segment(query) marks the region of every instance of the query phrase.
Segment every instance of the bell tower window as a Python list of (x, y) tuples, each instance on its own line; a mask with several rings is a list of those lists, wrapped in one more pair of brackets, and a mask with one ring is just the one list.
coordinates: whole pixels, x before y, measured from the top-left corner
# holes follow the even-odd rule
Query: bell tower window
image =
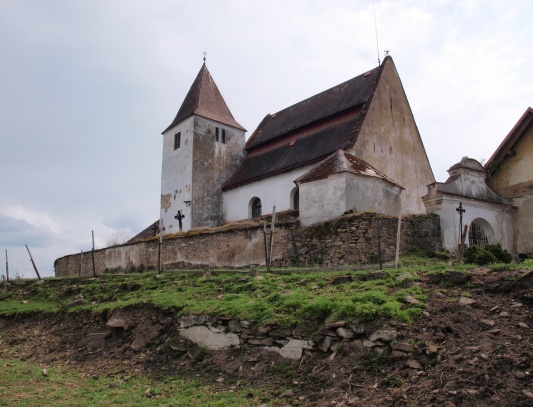
[(180, 148), (181, 142), (181, 133), (180, 131), (174, 134), (174, 150)]

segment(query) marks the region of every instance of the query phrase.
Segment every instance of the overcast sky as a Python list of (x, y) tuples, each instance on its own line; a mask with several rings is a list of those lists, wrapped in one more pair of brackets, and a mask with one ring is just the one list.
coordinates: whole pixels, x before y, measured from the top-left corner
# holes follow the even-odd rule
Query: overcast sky
[[(207, 65), (236, 120), (251, 134), (263, 117), (378, 66), (373, 1), (237, 0), (214, 1), (202, 0), (0, 0), (0, 274), (5, 272), (5, 250), (8, 249), (10, 274), (30, 277), (34, 274), (24, 244), (28, 244), (42, 275), (53, 275), (53, 259), (91, 248), (91, 230), (95, 230), (96, 247), (103, 247), (115, 231), (133, 236), (159, 217), (162, 131), (170, 124), (202, 64), (203, 51), (207, 50)], [(388, 49), (400, 74), (437, 181), (446, 181), (448, 168), (465, 156), (487, 160), (529, 105), (533, 105), (533, 63), (531, 39), (533, 35), (533, 1), (454, 0), (412, 1), (375, 0), (380, 60)]]

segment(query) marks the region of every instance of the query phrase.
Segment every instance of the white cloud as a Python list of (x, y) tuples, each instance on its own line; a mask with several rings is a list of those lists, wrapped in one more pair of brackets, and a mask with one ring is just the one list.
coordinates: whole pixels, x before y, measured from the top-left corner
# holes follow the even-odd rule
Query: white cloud
[(59, 226), (49, 215), (45, 213), (33, 212), (26, 209), (19, 205), (13, 206), (7, 206), (0, 209), (0, 215), (27, 222), (29, 224), (38, 228), (43, 228), (47, 229), (55, 235), (59, 234)]

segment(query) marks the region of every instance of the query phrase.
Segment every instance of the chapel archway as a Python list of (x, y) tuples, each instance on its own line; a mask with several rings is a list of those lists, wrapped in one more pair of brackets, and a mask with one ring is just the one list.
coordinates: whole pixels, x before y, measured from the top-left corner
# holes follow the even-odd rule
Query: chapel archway
[(475, 218), (471, 223), (469, 229), (469, 246), (475, 245), (479, 247), (484, 247), (485, 245), (493, 243), (495, 235), (493, 229), (489, 223), (485, 219), (481, 218)]

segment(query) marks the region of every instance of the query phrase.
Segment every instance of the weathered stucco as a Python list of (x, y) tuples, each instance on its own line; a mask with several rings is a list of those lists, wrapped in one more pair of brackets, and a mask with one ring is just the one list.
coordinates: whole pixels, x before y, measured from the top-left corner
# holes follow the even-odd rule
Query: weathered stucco
[(502, 161), (492, 176), (490, 182), (496, 190), (504, 195), (510, 193), (514, 195), (512, 191), (507, 190), (522, 184), (533, 184), (533, 126), (530, 126), (518, 141), (514, 147), (511, 155), (507, 155)]
[[(179, 232), (179, 227), (178, 222), (175, 218), (179, 209), (186, 216), (182, 220), (183, 230), (188, 230), (191, 226), (191, 210), (183, 201), (192, 201), (192, 169), (194, 118), (190, 117), (180, 123), (164, 132), (163, 137), (162, 167), (161, 184), (161, 207), (160, 216), (162, 220), (164, 235)], [(181, 143), (180, 148), (174, 150), (174, 136), (177, 132), (181, 132)]]
[(340, 216), (348, 211), (372, 211), (388, 215), (398, 215), (400, 211), (400, 198), (401, 188), (379, 178), (346, 172), (330, 175), (326, 178), (300, 184), (300, 222), (302, 226), (308, 226), (317, 222), (323, 222)]
[[(198, 116), (193, 115), (166, 131), (163, 136), (163, 151), (161, 189), (161, 218), (163, 222), (163, 235), (179, 232), (179, 222), (175, 217), (179, 211), (185, 216), (182, 220), (182, 230), (187, 231), (192, 228), (206, 226), (217, 226), (223, 223), (221, 186), (235, 170), (242, 160), (244, 149), (244, 131)], [(220, 138), (222, 129), (225, 130), (225, 143), (215, 140), (215, 127), (220, 129)], [(181, 146), (174, 150), (174, 136), (177, 132), (181, 132)]]
[[(287, 266), (296, 265), (305, 266), (316, 265), (333, 266), (365, 263), (377, 260), (378, 219), (381, 226), (380, 233), (384, 260), (394, 259), (396, 240), (397, 218), (368, 212), (347, 215), (335, 220), (303, 229), (296, 220), (284, 220), (276, 223), (276, 231), (273, 240), (272, 264), (276, 266)], [(262, 224), (255, 226), (242, 226), (231, 230), (209, 231), (164, 239), (162, 247), (162, 269), (167, 270), (183, 268), (201, 268), (224, 267), (231, 268), (254, 267), (265, 264), (263, 232)], [(117, 271), (141, 271), (158, 268), (158, 240), (149, 240), (95, 251), (95, 267), (98, 274)], [(414, 248), (420, 248), (426, 250), (439, 250), (441, 246), (439, 221), (437, 216), (421, 215), (402, 218), (401, 247), (402, 253)], [(80, 269), (80, 259), (82, 259), (82, 275), (92, 275), (92, 253), (85, 253), (81, 257), (79, 253), (56, 259), (56, 276), (77, 276)]]
[[(441, 222), (442, 241), (445, 249), (455, 252), (460, 242), (460, 218), (457, 209), (461, 203), (464, 210), (463, 217), (463, 226), (470, 226), (473, 221), (487, 225), (485, 231), (490, 243), (500, 243), (504, 249), (514, 253), (514, 246), (512, 230), (512, 220), (513, 208), (510, 203), (492, 190), (485, 181), (485, 172), (480, 163), (473, 159), (464, 156), (461, 161), (451, 167), (448, 171), (450, 176), (446, 182), (442, 183), (437, 182), (429, 185), (427, 194), (423, 198), (428, 213), (434, 213), (439, 215)], [(471, 231), (469, 227), (466, 239), (467, 245)]]
[(424, 147), (403, 87), (392, 60), (388, 59), (383, 69), (382, 75), (371, 103), (364, 123), (353, 149), (355, 156), (365, 161), (386, 175), (406, 190), (401, 194), (402, 214), (414, 214), (425, 213), (425, 207), (421, 198), (426, 194), (426, 186), (435, 181)]
[(515, 251), (518, 256), (533, 258), (533, 146), (533, 126), (530, 125), (514, 146), (511, 154), (506, 155), (498, 167), (494, 172), (490, 180), (490, 184), (500, 193), (510, 200), (516, 209), (513, 215), (513, 224), (515, 244)]
[[(244, 131), (200, 117), (195, 117), (194, 134), (194, 148), (192, 168), (193, 185), (192, 204), (192, 227), (217, 226), (223, 223), (222, 185), (234, 172), (242, 160), (244, 153), (244, 146), (245, 140)], [(225, 143), (221, 143), (221, 134), (223, 128), (225, 132)], [(219, 141), (215, 140), (216, 127), (219, 127)]]

